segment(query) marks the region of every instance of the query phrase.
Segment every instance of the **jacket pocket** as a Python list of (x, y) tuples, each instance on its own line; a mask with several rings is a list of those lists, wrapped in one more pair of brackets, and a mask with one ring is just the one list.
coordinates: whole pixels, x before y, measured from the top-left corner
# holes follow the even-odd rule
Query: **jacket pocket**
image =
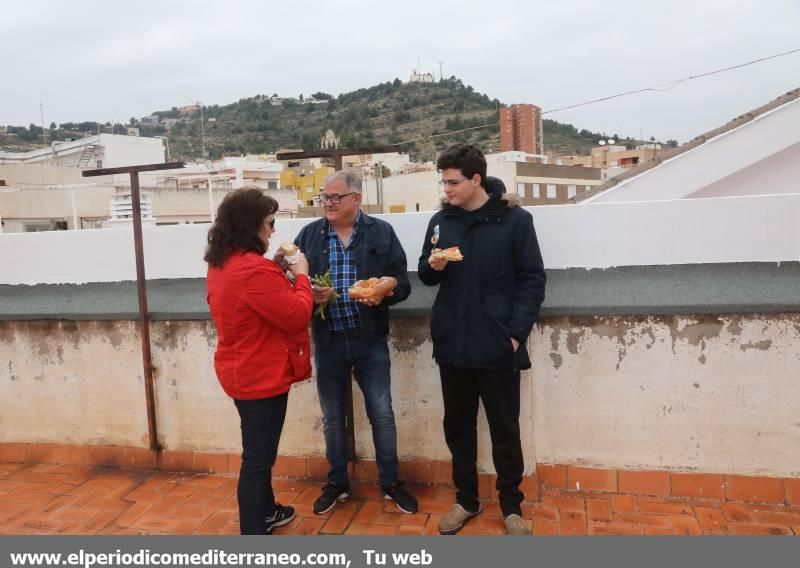
[(288, 372), (292, 382), (298, 382), (309, 378), (312, 374), (310, 339), (306, 329), (303, 332), (287, 338)]
[(452, 310), (442, 302), (435, 302), (432, 308), (431, 327), (431, 338), (435, 341), (449, 339), (452, 335), (454, 324), (454, 318)]
[(389, 241), (379, 241), (374, 243), (369, 244), (367, 248), (367, 270), (368, 276), (386, 276), (385, 272), (387, 265), (393, 260), (388, 257), (389, 249)]
[(486, 361), (513, 366), (514, 354), (513, 345), (511, 341), (511, 336), (507, 322), (510, 315), (510, 310), (503, 295), (493, 293), (486, 296), (483, 305), (483, 321), (485, 325), (486, 340), (483, 349), (486, 356)]

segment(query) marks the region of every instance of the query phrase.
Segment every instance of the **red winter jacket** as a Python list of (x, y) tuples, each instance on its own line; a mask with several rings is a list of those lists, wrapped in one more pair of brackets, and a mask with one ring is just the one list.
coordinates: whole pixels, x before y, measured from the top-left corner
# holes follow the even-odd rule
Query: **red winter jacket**
[(293, 286), (279, 266), (254, 252), (237, 251), (229, 257), (221, 268), (209, 266), (207, 277), (207, 299), (218, 336), (218, 343), (215, 355), (215, 370), (222, 388), (233, 399), (242, 400), (268, 398), (288, 392), (292, 383), (311, 377), (310, 346), (308, 327), (313, 307), (312, 293), (308, 276), (300, 275)]

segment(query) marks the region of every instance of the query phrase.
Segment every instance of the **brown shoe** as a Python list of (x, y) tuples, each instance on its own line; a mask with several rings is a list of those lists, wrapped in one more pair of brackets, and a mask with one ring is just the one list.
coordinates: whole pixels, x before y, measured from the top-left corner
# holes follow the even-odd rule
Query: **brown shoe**
[(457, 533), (464, 525), (471, 518), (478, 515), (483, 510), (479, 507), (478, 512), (471, 512), (466, 510), (459, 504), (455, 504), (445, 516), (441, 519), (438, 528), (441, 535), (451, 535)]
[(507, 535), (518, 536), (527, 536), (531, 534), (531, 532), (526, 523), (518, 514), (512, 514), (505, 517), (504, 522)]

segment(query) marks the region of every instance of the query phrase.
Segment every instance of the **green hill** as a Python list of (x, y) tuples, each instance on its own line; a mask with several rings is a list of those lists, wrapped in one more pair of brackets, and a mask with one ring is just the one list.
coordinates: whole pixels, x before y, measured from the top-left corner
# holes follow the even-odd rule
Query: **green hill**
[[(399, 79), (334, 97), (322, 92), (314, 93), (313, 97), (327, 102), (314, 104), (297, 99), (285, 99), (278, 106), (269, 95), (258, 95), (229, 104), (203, 107), (206, 149), (210, 158), (215, 159), (225, 154), (270, 153), (280, 148), (316, 149), (325, 130), (333, 129), (345, 147), (404, 143), (397, 149), (409, 152), (414, 160), (432, 160), (438, 152), (454, 142), (470, 142), (478, 145), (488, 152), (499, 151), (498, 109), (504, 104), (452, 78), (433, 83), (402, 83)], [(177, 108), (154, 113), (162, 117), (180, 119), (170, 127), (140, 124), (133, 117), (128, 126), (138, 126), (142, 136), (168, 136), (172, 159), (191, 160), (202, 158), (202, 135), (200, 111), (181, 117)], [(587, 154), (597, 141), (610, 135), (579, 130), (572, 125), (544, 119), (545, 152), (557, 154)], [(124, 132), (124, 125), (84, 123), (51, 124), (48, 140), (61, 140), (98, 132)], [(41, 145), (42, 129), (32, 124), (28, 127), (9, 127), (7, 131), (16, 137), (0, 137), (0, 147), (16, 151)], [(636, 142), (630, 138), (619, 142), (633, 146)]]

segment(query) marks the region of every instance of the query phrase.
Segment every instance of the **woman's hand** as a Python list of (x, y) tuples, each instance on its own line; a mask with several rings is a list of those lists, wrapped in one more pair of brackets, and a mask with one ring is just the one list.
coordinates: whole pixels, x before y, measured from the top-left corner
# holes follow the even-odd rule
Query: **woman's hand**
[[(296, 276), (300, 274), (305, 274), (307, 277), (309, 270), (309, 265), (307, 259), (303, 253), (298, 253), (298, 260), (293, 264), (287, 264), (286, 268), (293, 274)], [(282, 260), (285, 262), (285, 259)]]

